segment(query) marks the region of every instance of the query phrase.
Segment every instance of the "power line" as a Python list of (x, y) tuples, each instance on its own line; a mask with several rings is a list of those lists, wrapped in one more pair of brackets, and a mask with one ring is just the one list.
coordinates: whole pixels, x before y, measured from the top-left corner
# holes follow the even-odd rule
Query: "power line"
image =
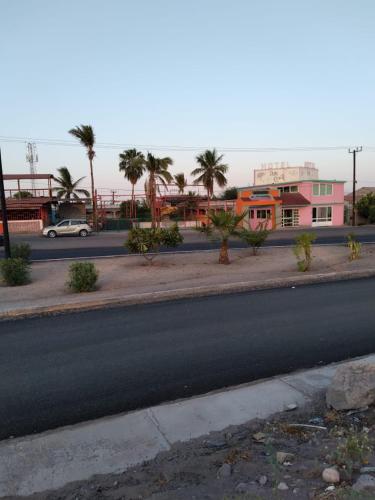
[[(332, 151), (349, 150), (347, 145), (339, 146), (304, 146), (282, 147), (216, 147), (219, 151), (226, 152), (247, 152), (251, 153), (272, 152), (302, 152), (325, 151)], [(213, 147), (203, 146), (190, 146), (168, 145), (141, 144), (119, 143), (112, 143), (98, 142), (94, 147), (98, 149), (123, 149), (132, 148), (164, 151), (193, 152), (201, 151)], [(76, 147), (81, 147), (77, 142), (61, 139), (36, 138), (24, 137), (0, 136), (0, 142), (18, 143), (31, 142), (51, 146)], [(364, 146), (364, 150), (369, 151), (375, 151), (375, 146)]]

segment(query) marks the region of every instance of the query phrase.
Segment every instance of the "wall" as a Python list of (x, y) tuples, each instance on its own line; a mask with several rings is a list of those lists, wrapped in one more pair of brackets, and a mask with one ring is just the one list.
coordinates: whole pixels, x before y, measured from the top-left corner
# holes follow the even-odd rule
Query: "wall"
[[(43, 228), (43, 221), (34, 219), (35, 220), (9, 220), (8, 223), (9, 233), (40, 233)], [(2, 222), (0, 220), (0, 234), (3, 234)]]
[(86, 218), (86, 207), (84, 203), (74, 203), (64, 202), (59, 205), (58, 210), (58, 215), (59, 219), (69, 219), (82, 218)]

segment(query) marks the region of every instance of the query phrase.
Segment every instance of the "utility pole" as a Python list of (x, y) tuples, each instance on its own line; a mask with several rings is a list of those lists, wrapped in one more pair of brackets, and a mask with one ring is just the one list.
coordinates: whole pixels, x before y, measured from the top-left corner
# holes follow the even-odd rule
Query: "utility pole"
[(356, 154), (362, 151), (362, 146), (358, 147), (356, 147), (351, 149), (349, 148), (348, 152), (353, 155), (353, 182), (352, 201), (352, 226), (356, 226), (356, 212), (355, 212), (356, 194)]
[(2, 165), (1, 152), (0, 148), (0, 201), (2, 213), (2, 221), (4, 241), (5, 258), (7, 259), (11, 257), (10, 244), (9, 235), (8, 222), (6, 204), (5, 198), (4, 183)]

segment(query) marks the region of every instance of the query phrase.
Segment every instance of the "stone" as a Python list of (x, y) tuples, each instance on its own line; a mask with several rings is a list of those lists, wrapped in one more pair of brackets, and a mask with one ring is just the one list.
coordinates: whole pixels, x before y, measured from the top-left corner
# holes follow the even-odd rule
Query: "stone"
[(375, 403), (375, 364), (371, 363), (350, 363), (339, 367), (335, 373), (326, 394), (326, 399), (327, 405), (337, 410), (344, 410), (359, 409)]
[(325, 482), (333, 484), (339, 483), (340, 481), (340, 475), (337, 469), (333, 467), (328, 467), (330, 468), (325, 468), (322, 473), (322, 478)]
[(229, 477), (232, 473), (232, 468), (230, 464), (225, 463), (218, 469), (217, 476), (219, 478)]
[(298, 408), (297, 404), (293, 403), (286, 406), (286, 411), (292, 411)]
[(375, 492), (375, 477), (372, 476), (368, 474), (362, 474), (353, 485), (352, 489), (357, 492), (366, 492), (366, 491), (370, 492)]
[(374, 473), (375, 471), (375, 467), (371, 466), (365, 466), (361, 468), (360, 471), (361, 474)]
[(278, 490), (284, 491), (289, 490), (289, 489), (288, 485), (284, 482), (280, 482), (277, 487)]
[(261, 486), (265, 486), (268, 480), (267, 476), (263, 475), (261, 476), (260, 477), (258, 481)]
[(276, 452), (276, 459), (277, 463), (282, 464), (293, 461), (294, 457), (294, 454), (285, 452), (279, 452)]
[(258, 432), (253, 435), (253, 438), (256, 442), (263, 443), (266, 441), (266, 434), (265, 434), (261, 432)]
[(249, 492), (250, 488), (250, 487), (247, 483), (241, 482), (239, 483), (238, 483), (235, 489), (236, 492), (239, 493), (245, 493)]
[(226, 440), (221, 438), (216, 438), (218, 439), (213, 439), (205, 441), (205, 447), (217, 450), (223, 449), (228, 447), (227, 441)]

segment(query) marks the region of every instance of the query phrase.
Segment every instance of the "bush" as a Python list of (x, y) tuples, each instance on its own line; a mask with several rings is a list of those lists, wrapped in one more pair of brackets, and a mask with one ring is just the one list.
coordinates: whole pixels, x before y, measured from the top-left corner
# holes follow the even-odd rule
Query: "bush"
[(312, 262), (312, 243), (315, 241), (316, 237), (314, 233), (301, 233), (295, 240), (296, 244), (294, 248), (294, 252), (297, 258), (298, 271), (305, 272), (309, 270)]
[(254, 230), (248, 229), (243, 229), (240, 235), (241, 239), (247, 243), (248, 245), (252, 247), (253, 251), (253, 255), (256, 255), (259, 249), (265, 242), (268, 236), (270, 231), (262, 227), (258, 227), (258, 228)]
[(349, 260), (352, 261), (360, 258), (361, 248), (361, 244), (356, 239), (354, 234), (350, 233), (347, 237), (348, 242), (347, 243), (349, 250), (350, 254), (349, 255)]
[(12, 258), (19, 258), (27, 262), (30, 262), (31, 252), (31, 248), (29, 244), (27, 243), (22, 243), (18, 244), (12, 244), (11, 247), (11, 254)]
[(0, 270), (3, 281), (9, 286), (19, 286), (24, 285), (30, 282), (30, 274), (29, 263), (25, 260), (17, 257), (13, 258), (5, 259), (0, 262)]
[(69, 270), (69, 277), (68, 286), (72, 291), (77, 293), (86, 292), (90, 292), (95, 290), (95, 286), (98, 278), (98, 272), (96, 269), (94, 264), (89, 262), (78, 262), (70, 265)]
[(139, 228), (134, 228), (129, 231), (128, 238), (124, 245), (126, 246), (131, 253), (140, 253), (151, 265), (153, 260), (159, 252), (160, 246), (172, 247), (173, 248), (178, 246), (184, 240), (177, 225), (175, 225), (171, 228), (162, 229), (160, 228), (147, 228), (143, 229)]

